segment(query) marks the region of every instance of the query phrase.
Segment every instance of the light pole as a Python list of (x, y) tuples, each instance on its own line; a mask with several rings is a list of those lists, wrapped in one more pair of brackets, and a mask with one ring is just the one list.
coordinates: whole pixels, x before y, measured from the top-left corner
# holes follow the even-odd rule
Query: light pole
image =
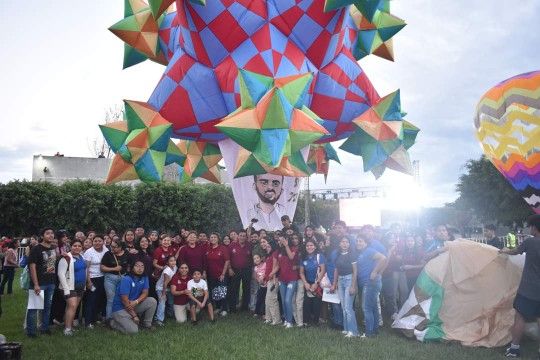
[(309, 175), (307, 178), (307, 188), (305, 191), (304, 207), (306, 208), (304, 209), (305, 215), (305, 226), (311, 225), (310, 224), (310, 210), (309, 203), (311, 199), (310, 192), (310, 188)]

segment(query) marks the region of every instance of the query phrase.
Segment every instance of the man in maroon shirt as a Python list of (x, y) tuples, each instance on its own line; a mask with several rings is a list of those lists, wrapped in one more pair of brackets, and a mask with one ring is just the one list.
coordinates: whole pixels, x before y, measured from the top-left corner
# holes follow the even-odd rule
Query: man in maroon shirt
[(187, 263), (189, 267), (189, 272), (191, 275), (195, 269), (201, 271), (203, 278), (207, 279), (206, 278), (206, 263), (205, 259), (206, 247), (197, 244), (197, 236), (195, 232), (191, 232), (188, 236), (187, 241), (187, 245), (181, 247), (179, 251), (178, 260), (179, 264)]
[(229, 288), (228, 301), (229, 299), (229, 308), (231, 312), (235, 312), (238, 304), (239, 296), (240, 284), (242, 284), (242, 293), (241, 310), (247, 310), (248, 308), (250, 293), (250, 287), (252, 272), (251, 246), (247, 241), (247, 233), (243, 230), (238, 233), (238, 243), (233, 243), (229, 246), (230, 258), (229, 276), (231, 277), (231, 284)]

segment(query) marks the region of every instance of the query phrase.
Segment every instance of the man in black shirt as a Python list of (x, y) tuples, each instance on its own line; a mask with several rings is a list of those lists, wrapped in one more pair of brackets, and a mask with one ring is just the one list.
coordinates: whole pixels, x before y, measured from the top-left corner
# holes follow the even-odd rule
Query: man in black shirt
[(496, 226), (493, 224), (489, 224), (485, 226), (484, 230), (486, 241), (487, 244), (495, 247), (501, 250), (504, 246), (503, 241), (500, 240), (496, 235)]
[(540, 214), (529, 216), (527, 221), (532, 237), (524, 240), (517, 248), (511, 249), (505, 248), (499, 251), (504, 254), (513, 255), (526, 253), (525, 263), (520, 284), (513, 305), (516, 311), (514, 323), (512, 330), (512, 341), (510, 346), (506, 351), (505, 357), (512, 357), (516, 358), (520, 356), (520, 342), (523, 334), (526, 321), (532, 321), (536, 320), (540, 326)]
[[(54, 238), (54, 230), (51, 228), (46, 228), (41, 232), (42, 239), (41, 243), (33, 247), (28, 258), (29, 270), (31, 281), (31, 289), (38, 297), (43, 290), (44, 292), (44, 306), (42, 316), (41, 334), (50, 334), (49, 325), (49, 321), (53, 294), (55, 289), (56, 269), (56, 252), (52, 245)], [(29, 337), (37, 337), (37, 309), (28, 309), (27, 313), (26, 332)]]

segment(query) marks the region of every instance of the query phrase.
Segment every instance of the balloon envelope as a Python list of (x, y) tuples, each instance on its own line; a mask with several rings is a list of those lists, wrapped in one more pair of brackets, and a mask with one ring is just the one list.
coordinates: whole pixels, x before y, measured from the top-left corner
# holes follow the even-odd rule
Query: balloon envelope
[(477, 135), (485, 154), (488, 158), (506, 178), (532, 208), (536, 213), (540, 213), (540, 70), (515, 76), (498, 84), (487, 92), (481, 99), (478, 105), (475, 120)]

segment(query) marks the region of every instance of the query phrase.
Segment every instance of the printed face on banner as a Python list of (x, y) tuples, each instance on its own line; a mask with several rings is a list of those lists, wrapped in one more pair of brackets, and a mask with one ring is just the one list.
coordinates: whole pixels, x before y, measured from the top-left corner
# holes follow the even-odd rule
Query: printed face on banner
[(236, 162), (238, 151), (238, 146), (232, 140), (228, 139), (220, 142), (219, 144), (231, 182), (233, 193), (240, 216), (244, 227), (248, 227), (250, 223), (254, 221), (253, 227), (257, 230), (263, 229), (273, 231), (282, 229), (281, 217), (286, 214), (293, 220), (301, 184), (301, 178), (289, 177), (280, 175), (268, 174), (255, 175), (236, 178), (230, 169), (234, 169)]
[(281, 195), (283, 187), (284, 176), (268, 174), (262, 175), (254, 175), (254, 186), (258, 196), (261, 202), (273, 205), (278, 201)]

